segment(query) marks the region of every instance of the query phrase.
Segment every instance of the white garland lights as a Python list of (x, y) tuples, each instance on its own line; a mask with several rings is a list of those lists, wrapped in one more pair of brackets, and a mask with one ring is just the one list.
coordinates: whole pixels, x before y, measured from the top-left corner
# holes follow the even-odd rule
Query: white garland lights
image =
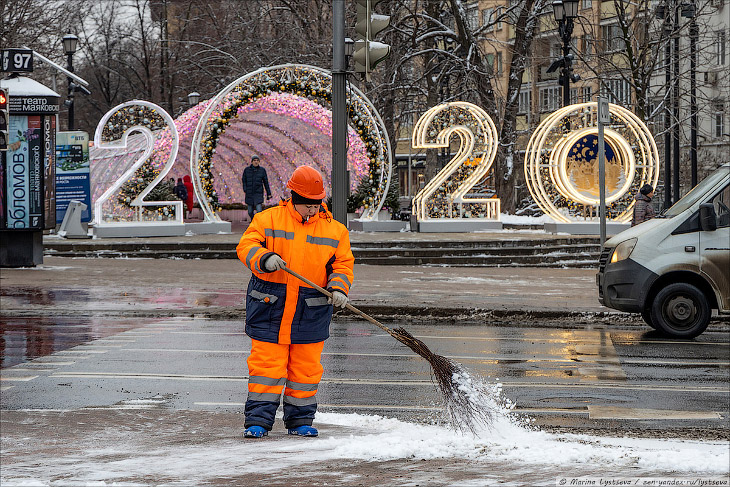
[(476, 105), (465, 102), (452, 102), (441, 104), (431, 108), (421, 116), (414, 127), (412, 138), (412, 148), (435, 148), (450, 147), (450, 137), (455, 134), (459, 140), (459, 146), (456, 154), (444, 167), (413, 199), (412, 210), (419, 221), (438, 220), (450, 220), (466, 218), (498, 221), (500, 213), (500, 200), (496, 198), (466, 197), (467, 193), (489, 172), (497, 151), (497, 132), (493, 121), (485, 111)]
[[(538, 206), (557, 222), (595, 221), (599, 218), (596, 209), (600, 202), (599, 197), (597, 143), (597, 102), (591, 102), (566, 106), (550, 114), (536, 129), (529, 141), (525, 157), (525, 175), (529, 190)], [(604, 130), (606, 154), (606, 193), (607, 215), (610, 220), (625, 223), (631, 219), (635, 193), (646, 183), (656, 187), (659, 174), (659, 159), (657, 147), (648, 128), (634, 113), (618, 105), (608, 104), (612, 122)]]
[[(145, 138), (145, 151), (94, 203), (94, 213), (93, 222), (94, 226), (125, 224), (131, 222), (157, 224), (164, 222), (174, 222), (182, 225), (183, 217), (183, 202), (179, 200), (171, 201), (145, 201), (145, 197), (165, 178), (174, 164), (178, 147), (178, 133), (172, 117), (162, 108), (156, 104), (140, 100), (134, 100), (120, 104), (108, 111), (98, 123), (94, 137), (94, 146), (99, 149), (120, 149), (127, 148), (129, 135), (133, 132), (140, 132)], [(161, 130), (167, 126), (172, 134), (172, 151), (158, 175), (128, 204), (135, 209), (130, 218), (121, 217), (116, 210), (103, 211), (105, 203), (120, 190), (123, 185), (134, 176), (136, 170), (148, 160), (154, 149), (155, 141)], [(144, 211), (153, 207), (159, 208), (154, 212)], [(174, 215), (168, 214), (171, 206), (174, 210)]]

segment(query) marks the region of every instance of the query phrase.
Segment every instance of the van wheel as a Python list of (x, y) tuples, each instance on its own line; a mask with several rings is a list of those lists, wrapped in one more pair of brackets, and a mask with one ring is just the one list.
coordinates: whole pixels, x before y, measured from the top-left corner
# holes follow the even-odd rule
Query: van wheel
[(645, 309), (641, 312), (641, 316), (645, 323), (651, 327), (651, 328), (656, 329), (656, 325), (653, 322), (651, 318), (651, 310), (652, 309), (649, 308)]
[(674, 283), (663, 288), (656, 296), (652, 304), (650, 317), (657, 330), (669, 336), (679, 338), (692, 338), (701, 334), (708, 326), (711, 314), (710, 308), (706, 298), (702, 291), (695, 286), (685, 283)]

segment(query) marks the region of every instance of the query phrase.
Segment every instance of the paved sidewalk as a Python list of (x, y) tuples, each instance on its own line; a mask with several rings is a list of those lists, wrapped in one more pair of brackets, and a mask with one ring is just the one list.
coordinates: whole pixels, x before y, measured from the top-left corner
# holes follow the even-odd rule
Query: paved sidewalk
[[(3, 269), (0, 275), (0, 307), (5, 315), (52, 313), (57, 315), (90, 312), (113, 314), (130, 314), (201, 313), (221, 318), (239, 315), (243, 310), (244, 295), (250, 272), (241, 261), (229, 260), (118, 259), (46, 257), (43, 265), (36, 268)], [(356, 264), (351, 299), (355, 306), (380, 315), (410, 315), (414, 318), (432, 316), (460, 318), (482, 314), (515, 314), (568, 315), (576, 313), (592, 314), (610, 311), (598, 303), (595, 282), (595, 270), (514, 267), (496, 268), (417, 266), (373, 266)]]
[[(492, 231), (461, 233), (431, 233), (409, 232), (366, 232), (350, 231), (351, 244), (379, 242), (415, 242), (419, 241), (430, 242), (442, 241), (457, 242), (477, 242), (523, 240), (537, 240), (550, 241), (563, 239), (570, 237), (590, 238), (599, 241), (599, 237), (592, 235), (574, 235), (546, 233), (542, 230), (526, 229), (507, 229), (500, 231)], [(94, 244), (101, 246), (116, 243), (128, 243), (133, 242), (142, 244), (155, 243), (198, 243), (202, 245), (209, 243), (229, 243), (235, 247), (245, 228), (233, 229), (231, 234), (188, 235), (180, 237), (149, 237), (127, 238), (79, 239), (67, 239), (54, 235), (44, 235), (44, 243), (63, 244), (71, 245), (75, 243)]]

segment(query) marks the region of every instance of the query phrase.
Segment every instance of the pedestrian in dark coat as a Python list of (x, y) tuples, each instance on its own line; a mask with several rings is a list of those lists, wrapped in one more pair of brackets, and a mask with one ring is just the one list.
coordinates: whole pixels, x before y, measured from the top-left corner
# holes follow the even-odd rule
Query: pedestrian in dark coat
[(654, 190), (652, 186), (646, 183), (640, 190), (639, 193), (635, 197), (636, 202), (634, 206), (631, 226), (634, 226), (654, 218), (655, 212), (651, 202), (654, 194)]
[(264, 199), (264, 190), (265, 188), (267, 200), (271, 198), (271, 193), (266, 170), (260, 166), (260, 160), (258, 156), (254, 155), (249, 166), (244, 169), (242, 176), (242, 184), (249, 216), (252, 220), (255, 213), (262, 211)]
[(185, 175), (183, 178), (183, 183), (187, 190), (187, 195), (186, 202), (187, 210), (189, 213), (193, 211), (194, 197), (194, 192), (193, 185), (191, 179), (189, 175)]
[(183, 182), (182, 178), (178, 178), (176, 186), (174, 188), (174, 193), (178, 198), (184, 202), (187, 198), (187, 193), (188, 195), (187, 189)]

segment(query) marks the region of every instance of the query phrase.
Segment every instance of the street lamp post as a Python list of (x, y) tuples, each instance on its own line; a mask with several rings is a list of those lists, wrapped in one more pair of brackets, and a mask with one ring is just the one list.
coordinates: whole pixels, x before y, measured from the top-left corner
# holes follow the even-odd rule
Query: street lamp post
[[(64, 51), (67, 56), (67, 71), (74, 72), (72, 57), (76, 50), (77, 49), (78, 37), (69, 32), (62, 39)], [(68, 131), (74, 130), (74, 93), (76, 85), (70, 77), (67, 78), (68, 84), (68, 92), (67, 99), (65, 103), (68, 108)]]
[(570, 44), (574, 26), (573, 19), (577, 17), (578, 7), (578, 0), (556, 0), (552, 3), (553, 9), (554, 17), (558, 25), (558, 31), (562, 44), (562, 59), (560, 60), (561, 72), (559, 83), (562, 87), (563, 106), (570, 105), (570, 81), (578, 81), (581, 77), (572, 75), (572, 64), (573, 56), (570, 52), (571, 48)]

